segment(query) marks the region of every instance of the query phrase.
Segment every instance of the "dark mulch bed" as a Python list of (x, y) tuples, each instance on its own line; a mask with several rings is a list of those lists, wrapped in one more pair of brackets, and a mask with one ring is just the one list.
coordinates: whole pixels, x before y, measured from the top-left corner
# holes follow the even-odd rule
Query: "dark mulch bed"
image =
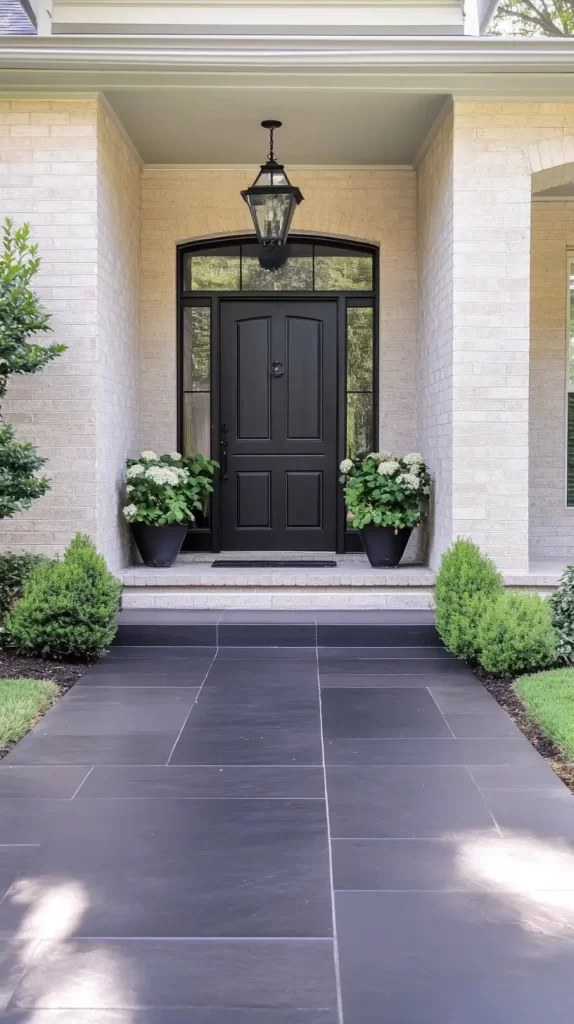
[(3, 648), (0, 648), (0, 678), (4, 679), (21, 678), (51, 680), (59, 685), (63, 693), (72, 687), (88, 668), (88, 662), (77, 662), (51, 661), (38, 658), (23, 657)]
[(486, 688), (514, 721), (522, 732), (539, 753), (548, 763), (569, 789), (574, 793), (574, 763), (568, 761), (567, 757), (555, 743), (547, 735), (542, 728), (529, 717), (523, 704), (513, 687), (513, 681), (508, 678), (501, 679), (492, 677), (478, 666), (474, 671)]

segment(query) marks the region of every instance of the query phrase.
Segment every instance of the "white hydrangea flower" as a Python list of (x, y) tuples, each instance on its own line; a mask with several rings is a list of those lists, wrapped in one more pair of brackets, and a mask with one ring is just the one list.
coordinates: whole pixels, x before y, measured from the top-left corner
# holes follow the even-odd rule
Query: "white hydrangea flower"
[(353, 463), (351, 459), (344, 459), (341, 463), (339, 468), (341, 473), (346, 474), (350, 472), (353, 467)]
[(412, 490), (417, 490), (420, 484), (420, 480), (418, 476), (413, 473), (403, 473), (398, 476), (397, 481), (399, 483), (406, 488)]
[(395, 460), (392, 459), (387, 461), (382, 461), (379, 466), (377, 472), (382, 476), (390, 476), (394, 474), (400, 467), (399, 463)]
[(127, 478), (130, 479), (140, 476), (144, 473), (144, 467), (139, 464), (135, 464), (128, 468), (126, 474)]
[(145, 477), (150, 480), (159, 485), (164, 485), (177, 486), (180, 482), (180, 472), (176, 468), (165, 465), (161, 466), (149, 466), (145, 471)]
[(174, 461), (181, 461), (182, 457), (181, 453), (177, 452), (171, 452), (170, 454), (169, 452), (169, 457)]
[(129, 484), (126, 487), (126, 491), (127, 493), (131, 493), (134, 489), (133, 485)]
[(393, 458), (392, 453), (387, 451), (382, 451), (378, 452), (370, 452), (367, 458), (376, 460), (380, 462), (382, 461), (386, 461)]
[(130, 521), (137, 512), (139, 510), (135, 504), (129, 504), (123, 508), (123, 514), (127, 521)]
[(407, 465), (415, 465), (424, 463), (424, 459), (422, 455), (418, 453), (409, 453), (403, 457), (403, 462)]
[(140, 458), (144, 461), (149, 462), (158, 461), (158, 457), (156, 453), (150, 450), (142, 451)]

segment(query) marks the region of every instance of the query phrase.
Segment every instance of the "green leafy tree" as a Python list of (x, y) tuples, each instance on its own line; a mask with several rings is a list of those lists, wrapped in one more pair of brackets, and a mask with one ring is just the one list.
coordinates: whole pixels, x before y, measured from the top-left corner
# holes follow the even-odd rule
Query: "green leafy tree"
[[(30, 242), (30, 231), (28, 223), (17, 229), (8, 217), (4, 223), (0, 253), (0, 400), (5, 397), (10, 376), (38, 372), (65, 350), (65, 346), (57, 344), (43, 346), (29, 339), (36, 334), (50, 331), (50, 318), (31, 287), (32, 280), (39, 270), (40, 262), (37, 245)], [(0, 518), (10, 517), (30, 506), (32, 501), (44, 494), (49, 486), (48, 480), (37, 475), (46, 461), (30, 443), (17, 441), (12, 426), (0, 423)]]
[(574, 0), (503, 0), (499, 7), (493, 25), (493, 32), (500, 35), (515, 34), (526, 36), (568, 37), (574, 35)]

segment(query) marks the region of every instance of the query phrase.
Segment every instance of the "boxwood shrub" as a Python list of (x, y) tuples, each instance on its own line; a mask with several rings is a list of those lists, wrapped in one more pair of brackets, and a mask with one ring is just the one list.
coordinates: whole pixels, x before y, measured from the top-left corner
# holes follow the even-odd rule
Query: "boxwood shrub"
[(5, 627), (8, 640), (21, 654), (36, 655), (56, 659), (92, 659), (103, 653), (112, 642), (116, 633), (121, 587), (119, 580), (108, 570), (104, 558), (98, 554), (91, 540), (86, 536), (78, 534), (67, 549), (62, 560), (49, 561), (35, 567), (24, 586), (22, 596), (6, 619)]
[(483, 612), (479, 627), (478, 640), (480, 651), (480, 663), (485, 670), (495, 676), (512, 676), (545, 668), (555, 663), (557, 654), (557, 640), (548, 603), (537, 595), (505, 592), (490, 602)]
[(47, 560), (44, 556), (31, 554), (19, 554), (7, 553), (0, 556), (0, 623), (16, 602), (21, 596), (24, 583), (35, 568)]
[(480, 651), (478, 637), (479, 623), (486, 608), (494, 598), (503, 593), (503, 581), (492, 560), (482, 554), (476, 544), (467, 539), (459, 539), (443, 554), (435, 585), (436, 627), (448, 650), (465, 660), (477, 662)]

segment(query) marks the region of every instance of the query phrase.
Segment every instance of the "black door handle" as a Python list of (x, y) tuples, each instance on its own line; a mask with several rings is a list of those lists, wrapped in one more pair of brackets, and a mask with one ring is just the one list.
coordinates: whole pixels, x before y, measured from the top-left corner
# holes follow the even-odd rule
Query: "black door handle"
[(228, 440), (221, 440), (221, 468), (222, 478), (224, 481), (228, 479), (228, 465), (227, 461), (228, 451)]

